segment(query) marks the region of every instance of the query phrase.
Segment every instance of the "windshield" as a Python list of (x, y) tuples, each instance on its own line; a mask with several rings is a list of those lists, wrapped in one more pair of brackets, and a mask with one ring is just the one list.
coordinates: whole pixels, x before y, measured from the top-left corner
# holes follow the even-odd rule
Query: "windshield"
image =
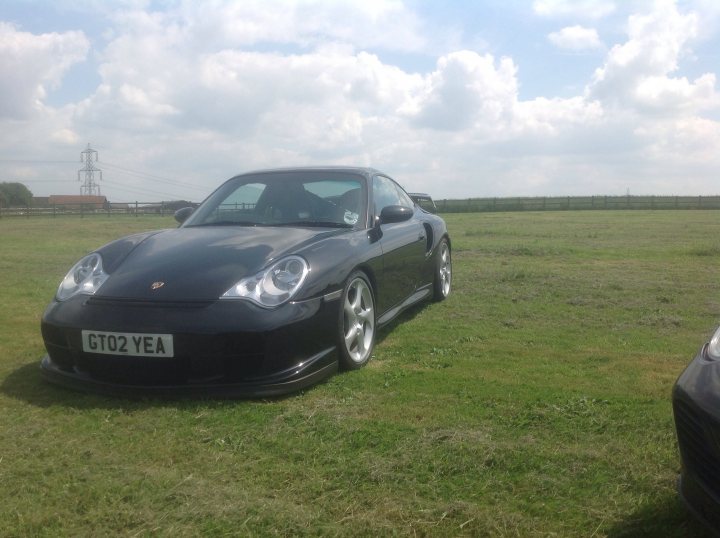
[(341, 172), (325, 171), (295, 171), (239, 176), (227, 182), (211, 195), (188, 220), (184, 226), (298, 226), (343, 227), (351, 228), (364, 225), (365, 205), (364, 182), (361, 177)]

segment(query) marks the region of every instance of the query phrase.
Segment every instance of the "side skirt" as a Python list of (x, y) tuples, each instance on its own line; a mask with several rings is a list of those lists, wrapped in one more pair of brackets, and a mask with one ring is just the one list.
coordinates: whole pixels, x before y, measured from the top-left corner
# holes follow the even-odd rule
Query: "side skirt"
[(432, 292), (432, 284), (427, 284), (417, 289), (411, 296), (410, 296), (401, 303), (393, 307), (380, 316), (377, 321), (378, 326), (382, 327), (393, 320), (395, 318), (403, 311), (411, 306), (420, 302), (430, 296)]

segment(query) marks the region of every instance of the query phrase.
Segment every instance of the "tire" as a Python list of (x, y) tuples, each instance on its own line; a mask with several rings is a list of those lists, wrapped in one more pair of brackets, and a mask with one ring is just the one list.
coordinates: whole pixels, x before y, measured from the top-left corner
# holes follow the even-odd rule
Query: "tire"
[(436, 266), (433, 287), (435, 301), (442, 301), (447, 298), (451, 291), (452, 275), (452, 268), (451, 253), (449, 245), (446, 239), (442, 239), (439, 245), (436, 260)]
[(371, 285), (364, 273), (357, 271), (349, 277), (343, 292), (339, 315), (339, 325), (338, 343), (340, 367), (346, 370), (360, 369), (370, 360), (375, 341), (376, 325), (374, 297)]

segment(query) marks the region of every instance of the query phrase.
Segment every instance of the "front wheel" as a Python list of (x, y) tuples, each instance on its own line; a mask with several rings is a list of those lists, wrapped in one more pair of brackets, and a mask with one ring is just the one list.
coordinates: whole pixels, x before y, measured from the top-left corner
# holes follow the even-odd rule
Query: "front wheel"
[(364, 273), (357, 271), (350, 276), (343, 292), (339, 321), (339, 354), (340, 366), (345, 369), (358, 369), (365, 365), (371, 357), (375, 339), (375, 318), (374, 299), (372, 289)]
[(433, 289), (434, 289), (434, 300), (441, 301), (448, 297), (451, 290), (452, 274), (452, 268), (451, 253), (449, 245), (446, 239), (443, 239), (438, 247), (438, 251), (436, 261), (436, 266)]

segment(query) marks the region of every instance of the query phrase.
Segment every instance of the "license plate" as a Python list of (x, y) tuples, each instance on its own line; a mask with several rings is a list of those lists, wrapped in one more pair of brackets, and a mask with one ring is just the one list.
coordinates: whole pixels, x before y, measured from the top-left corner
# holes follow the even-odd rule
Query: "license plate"
[(170, 358), (174, 357), (173, 340), (173, 335), (167, 334), (125, 333), (82, 330), (82, 346), (84, 352), (100, 354), (121, 355), (140, 357), (163, 357)]

